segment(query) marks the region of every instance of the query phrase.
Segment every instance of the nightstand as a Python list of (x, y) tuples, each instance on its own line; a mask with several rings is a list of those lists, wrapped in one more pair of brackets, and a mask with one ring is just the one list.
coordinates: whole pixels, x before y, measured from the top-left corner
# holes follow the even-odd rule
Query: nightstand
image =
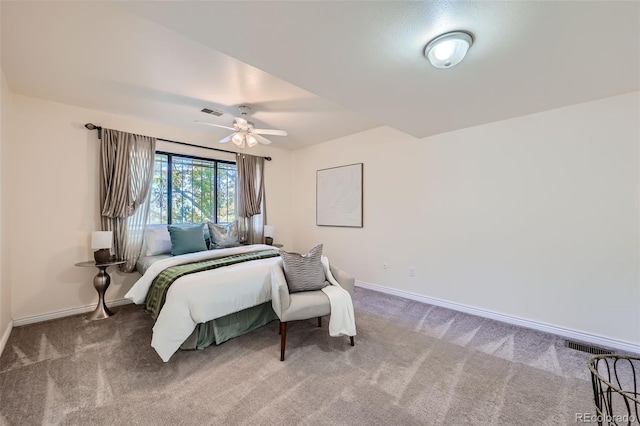
[(95, 267), (100, 270), (93, 280), (93, 284), (98, 294), (99, 298), (96, 308), (87, 318), (90, 320), (96, 320), (109, 318), (111, 316), (115, 314), (108, 309), (105, 303), (105, 294), (111, 280), (109, 275), (106, 271), (109, 266), (124, 264), (125, 260), (114, 260), (112, 261), (98, 264), (94, 261), (88, 261), (76, 263), (75, 266), (82, 267)]

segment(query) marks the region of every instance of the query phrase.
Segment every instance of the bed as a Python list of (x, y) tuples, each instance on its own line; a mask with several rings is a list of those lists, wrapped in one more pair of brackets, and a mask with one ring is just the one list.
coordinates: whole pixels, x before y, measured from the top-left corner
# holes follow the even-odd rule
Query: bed
[[(200, 349), (212, 344), (219, 344), (229, 339), (253, 330), (277, 318), (271, 306), (271, 269), (274, 264), (281, 261), (278, 251), (267, 245), (253, 245), (191, 253), (177, 256), (164, 255), (141, 258), (137, 265), (143, 275), (125, 296), (136, 304), (144, 304), (155, 319), (151, 345), (166, 363), (178, 349)], [(180, 276), (165, 289), (159, 289), (162, 278), (170, 270), (189, 269), (193, 265), (216, 266)]]

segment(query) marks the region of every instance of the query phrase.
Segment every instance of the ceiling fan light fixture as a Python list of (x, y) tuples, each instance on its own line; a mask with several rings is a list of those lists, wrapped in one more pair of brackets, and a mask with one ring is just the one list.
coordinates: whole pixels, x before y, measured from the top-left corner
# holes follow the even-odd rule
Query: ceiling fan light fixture
[(249, 134), (246, 137), (246, 142), (249, 147), (251, 147), (255, 146), (258, 142), (256, 138), (253, 135)]
[(273, 129), (265, 129), (255, 128), (255, 123), (247, 120), (246, 115), (251, 108), (242, 104), (239, 108), (242, 117), (234, 117), (233, 127), (208, 122), (196, 121), (198, 123), (210, 126), (231, 130), (234, 132), (218, 141), (224, 143), (232, 142), (240, 148), (253, 147), (259, 143), (267, 145), (273, 142), (261, 135), (287, 136), (287, 132), (283, 130)]
[(239, 147), (241, 147), (244, 145), (245, 139), (244, 135), (242, 133), (238, 132), (236, 132), (232, 137), (231, 139), (233, 143)]
[(434, 67), (439, 68), (449, 68), (454, 66), (462, 61), (473, 43), (473, 37), (471, 33), (464, 31), (455, 31), (440, 35), (429, 42), (425, 48), (424, 54)]

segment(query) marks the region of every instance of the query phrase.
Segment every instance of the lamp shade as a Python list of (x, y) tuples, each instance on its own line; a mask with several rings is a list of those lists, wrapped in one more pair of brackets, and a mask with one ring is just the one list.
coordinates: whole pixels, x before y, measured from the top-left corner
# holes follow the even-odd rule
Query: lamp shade
[(92, 233), (91, 248), (96, 249), (109, 249), (112, 247), (113, 233), (112, 231), (94, 231)]
[(241, 132), (236, 132), (232, 137), (231, 139), (233, 143), (239, 147), (243, 147), (245, 142), (245, 138), (244, 134), (240, 133)]
[(249, 147), (251, 147), (255, 146), (258, 142), (257, 140), (254, 136), (249, 134), (249, 135), (246, 136), (246, 142)]
[(264, 225), (264, 236), (267, 237), (273, 238), (275, 233), (275, 227), (271, 225)]

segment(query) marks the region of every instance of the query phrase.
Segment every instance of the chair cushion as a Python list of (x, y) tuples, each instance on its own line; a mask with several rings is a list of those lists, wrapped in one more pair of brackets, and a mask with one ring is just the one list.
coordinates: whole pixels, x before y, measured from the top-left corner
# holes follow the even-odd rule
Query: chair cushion
[(288, 309), (283, 312), (283, 317), (279, 319), (284, 322), (307, 319), (317, 317), (329, 315), (331, 312), (331, 308), (329, 299), (323, 291), (318, 290), (316, 291), (308, 291), (295, 293), (290, 295), (290, 304)]
[(284, 272), (288, 288), (290, 293), (319, 290), (329, 284), (326, 280), (324, 269), (321, 261), (323, 245), (320, 244), (309, 251), (305, 256), (298, 253), (292, 253), (282, 250), (280, 252), (282, 259)]

